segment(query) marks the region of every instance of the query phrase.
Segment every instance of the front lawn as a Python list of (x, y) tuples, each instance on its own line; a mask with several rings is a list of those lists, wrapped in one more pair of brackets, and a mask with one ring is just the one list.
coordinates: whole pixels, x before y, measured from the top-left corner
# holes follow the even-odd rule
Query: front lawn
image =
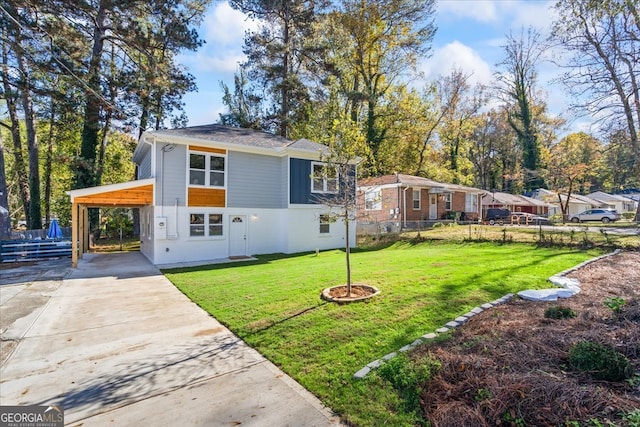
[(355, 251), (352, 255), (353, 282), (372, 284), (383, 292), (373, 300), (341, 306), (323, 301), (319, 298), (322, 288), (345, 283), (345, 253), (337, 250), (311, 254), (259, 256), (258, 261), (164, 271), (165, 275), (186, 295), (316, 395), (346, 421), (358, 425), (417, 425), (416, 414), (406, 411), (392, 387), (375, 376), (362, 380), (353, 380), (353, 374), (368, 363), (417, 339), (481, 304), (527, 288), (548, 287), (547, 277), (600, 254), (596, 251), (584, 252), (572, 249), (536, 248), (528, 245), (467, 244), (400, 242), (385, 248)]

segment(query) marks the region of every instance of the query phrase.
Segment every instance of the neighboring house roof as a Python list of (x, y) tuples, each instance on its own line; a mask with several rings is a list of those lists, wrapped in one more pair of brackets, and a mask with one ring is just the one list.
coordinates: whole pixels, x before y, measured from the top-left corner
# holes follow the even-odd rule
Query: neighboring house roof
[(431, 188), (438, 188), (448, 192), (455, 191), (474, 193), (480, 193), (483, 191), (477, 188), (462, 186), (457, 184), (443, 183), (426, 178), (402, 174), (397, 174), (393, 175), (387, 175), (362, 179), (358, 183), (358, 187), (368, 187), (388, 185), (393, 185), (410, 187), (414, 188), (418, 187)]
[(292, 141), (280, 136), (266, 132), (252, 129), (236, 128), (214, 124), (172, 129), (164, 129), (145, 132), (140, 139), (136, 152), (143, 150), (144, 142), (147, 138), (170, 141), (181, 140), (185, 142), (205, 142), (264, 150), (274, 151), (274, 153), (284, 153), (289, 149), (318, 154), (328, 154), (327, 146), (305, 139)]
[[(593, 206), (601, 206), (604, 204), (600, 201), (596, 200), (589, 197), (576, 194), (571, 194), (569, 202), (572, 203), (588, 205)], [(538, 189), (534, 191), (536, 192), (538, 199), (545, 200), (551, 203), (558, 203), (558, 193), (545, 189)], [(561, 192), (560, 197), (563, 202), (566, 201), (567, 195)]]
[(486, 192), (482, 199), (482, 203), (484, 206), (497, 204), (502, 205), (534, 206), (537, 207), (548, 207), (552, 205), (543, 201), (522, 195), (517, 195), (500, 192)]
[(627, 197), (620, 195), (614, 195), (599, 191), (591, 193), (586, 196), (602, 202), (613, 202), (611, 203), (620, 202), (627, 203), (633, 200)]

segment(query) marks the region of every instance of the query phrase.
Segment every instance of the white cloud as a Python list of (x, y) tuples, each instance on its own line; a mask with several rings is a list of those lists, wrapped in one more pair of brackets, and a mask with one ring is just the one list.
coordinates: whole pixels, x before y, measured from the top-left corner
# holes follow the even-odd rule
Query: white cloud
[(245, 56), (242, 50), (245, 32), (256, 29), (258, 25), (257, 21), (248, 19), (243, 13), (234, 9), (226, 2), (216, 4), (211, 8), (205, 17), (201, 33), (205, 43), (196, 53), (189, 53), (181, 56), (181, 62), (188, 65), (189, 69), (198, 72), (228, 73), (236, 71), (239, 63), (245, 60)]
[(454, 18), (471, 18), (477, 21), (484, 22), (492, 22), (498, 19), (496, 4), (496, 1), (486, 0), (468, 1), (448, 0), (446, 1), (440, 1), (437, 6), (437, 11), (440, 16), (445, 17), (448, 15)]
[(471, 84), (481, 83), (487, 84), (493, 81), (491, 67), (480, 56), (476, 51), (458, 41), (454, 41), (436, 50), (431, 58), (426, 59), (421, 66), (421, 70), (429, 80), (433, 80), (440, 76), (444, 76), (449, 74), (455, 69), (460, 69), (467, 73), (471, 74), (470, 80)]
[(545, 37), (550, 29), (550, 25), (557, 17), (557, 13), (551, 8), (556, 1), (523, 1), (518, 3), (517, 7), (512, 9), (513, 13), (511, 20), (511, 27), (514, 31), (519, 31), (520, 28), (524, 28), (533, 27), (541, 31)]
[(244, 35), (247, 30), (255, 30), (259, 24), (255, 21), (249, 19), (246, 15), (239, 11), (234, 9), (225, 1), (214, 6), (206, 16), (204, 22), (204, 37), (207, 43), (222, 45), (242, 45)]

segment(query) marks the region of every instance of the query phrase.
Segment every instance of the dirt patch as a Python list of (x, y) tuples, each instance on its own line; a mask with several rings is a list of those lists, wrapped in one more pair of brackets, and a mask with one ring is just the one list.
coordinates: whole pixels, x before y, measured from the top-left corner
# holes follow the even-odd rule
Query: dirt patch
[(350, 288), (350, 293), (347, 285), (340, 285), (324, 289), (321, 294), (321, 298), (327, 301), (341, 304), (365, 300), (373, 297), (379, 294), (381, 292), (375, 287), (370, 285), (360, 284), (352, 284)]
[[(573, 297), (555, 302), (531, 302), (515, 298), (510, 302), (479, 314), (454, 331), (451, 339), (418, 348), (414, 357), (430, 356), (440, 361), (442, 369), (425, 386), (421, 398), (422, 408), (426, 419), (434, 426), (519, 426), (600, 425), (609, 421), (619, 426), (632, 425), (624, 415), (640, 407), (640, 252), (618, 254), (592, 263), (568, 275), (581, 281), (581, 292)], [(569, 349), (577, 343), (586, 340), (604, 344), (623, 354), (631, 363), (636, 374), (626, 381), (612, 382), (593, 379), (590, 374), (573, 370), (569, 362)], [(545, 310), (552, 306), (567, 307), (575, 312), (575, 318), (557, 319), (545, 318)]]

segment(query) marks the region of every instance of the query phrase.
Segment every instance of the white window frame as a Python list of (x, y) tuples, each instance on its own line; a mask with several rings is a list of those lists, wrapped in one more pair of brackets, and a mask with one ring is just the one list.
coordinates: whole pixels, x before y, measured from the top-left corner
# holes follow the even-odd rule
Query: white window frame
[[(339, 189), (339, 181), (338, 172), (337, 168), (328, 166), (324, 163), (320, 162), (311, 162), (311, 192), (321, 194), (334, 194), (338, 193)], [(333, 169), (335, 172), (335, 178), (329, 178), (326, 173), (328, 169)], [(321, 180), (322, 185), (322, 189), (316, 189), (316, 180)], [(321, 175), (315, 175), (316, 167), (321, 168)], [(330, 185), (332, 181), (335, 189), (331, 189)]]
[[(227, 184), (227, 173), (228, 163), (226, 154), (204, 152), (193, 150), (189, 150), (187, 158), (187, 182), (190, 187), (222, 188), (226, 188)], [(205, 169), (196, 169), (191, 167), (191, 156), (193, 155), (204, 156)], [(191, 172), (194, 171), (204, 172), (204, 182), (201, 184), (193, 184), (191, 181)], [(211, 173), (219, 173), (223, 175), (223, 185), (211, 185)], [(223, 170), (215, 170), (211, 168), (211, 158), (221, 158), (223, 161)]]
[[(420, 210), (421, 208), (421, 195), (422, 191), (419, 189), (413, 189), (412, 192), (412, 206), (413, 210)], [(417, 197), (416, 199), (416, 195), (417, 193)], [(416, 204), (417, 201), (417, 206)]]
[(370, 190), (365, 193), (365, 210), (382, 210), (382, 189), (377, 190)]
[(444, 196), (444, 201), (445, 211), (451, 211), (452, 209), (452, 194), (450, 193), (445, 193)]
[(475, 194), (466, 194), (465, 197), (465, 212), (478, 212), (478, 196)]
[(322, 235), (329, 235), (331, 231), (331, 216), (328, 214), (321, 214), (319, 217), (319, 234)]
[[(225, 237), (224, 233), (225, 229), (224, 222), (224, 215), (220, 212), (194, 211), (189, 213), (189, 238), (197, 239), (210, 238), (216, 238), (220, 239)], [(195, 215), (201, 215), (204, 221), (200, 224), (194, 224), (193, 221)], [(203, 234), (194, 235), (192, 231), (196, 227), (203, 227)], [(212, 227), (220, 228), (220, 234), (211, 234)], [(212, 216), (219, 216), (219, 222), (211, 223)]]

